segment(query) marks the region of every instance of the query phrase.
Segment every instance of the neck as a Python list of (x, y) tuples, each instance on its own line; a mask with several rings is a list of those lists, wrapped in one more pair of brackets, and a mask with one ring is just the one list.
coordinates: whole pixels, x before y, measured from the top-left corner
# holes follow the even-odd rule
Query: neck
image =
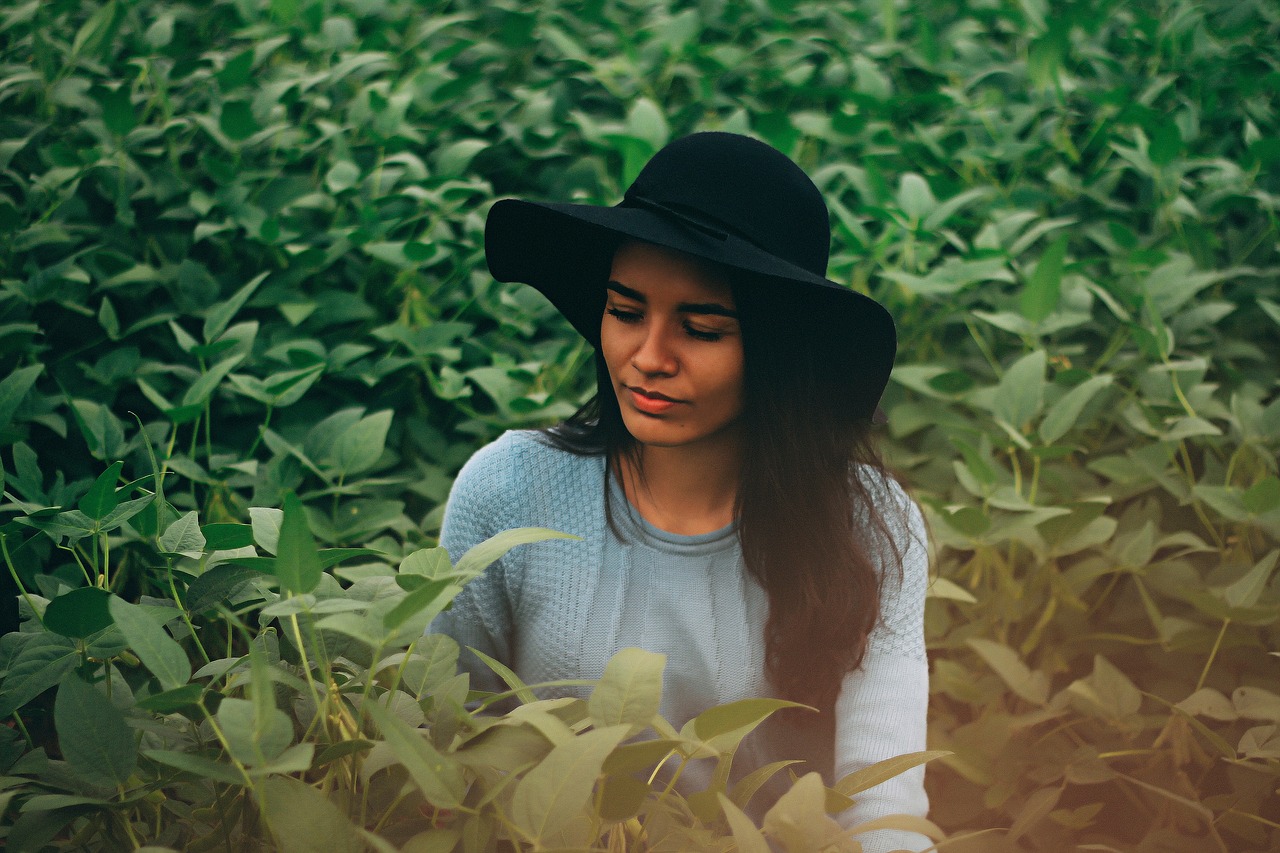
[(663, 530), (684, 536), (715, 531), (734, 521), (741, 455), (741, 440), (735, 432), (719, 441), (672, 447), (642, 445), (636, 459), (623, 455), (614, 467), (629, 502), (645, 520)]

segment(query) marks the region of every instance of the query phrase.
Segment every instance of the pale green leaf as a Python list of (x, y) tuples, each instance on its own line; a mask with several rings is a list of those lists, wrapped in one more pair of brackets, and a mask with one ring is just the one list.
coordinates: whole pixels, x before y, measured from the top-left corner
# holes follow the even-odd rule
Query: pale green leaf
[(339, 808), (332, 803), (322, 792), (297, 779), (277, 776), (261, 780), (255, 789), (262, 814), (276, 839), (279, 850), (283, 853), (313, 853), (318, 850), (327, 853), (364, 853), (365, 846), (357, 829)]
[(933, 750), (904, 754), (883, 760), (842, 777), (833, 787), (839, 793), (851, 798), (915, 767), (952, 753), (945, 750)]
[(1074, 426), (1086, 404), (1103, 388), (1112, 384), (1113, 378), (1109, 373), (1091, 377), (1069, 391), (1049, 407), (1039, 429), (1040, 438), (1047, 444), (1052, 444), (1071, 430)]
[(659, 712), (666, 656), (637, 648), (622, 648), (610, 659), (599, 682), (588, 700), (588, 712), (597, 728), (622, 724), (630, 726), (633, 734), (648, 725), (653, 716)]
[(375, 702), (367, 702), (363, 707), (367, 710), (398, 758), (428, 801), (439, 808), (458, 808), (466, 791), (466, 783), (460, 767), (455, 758), (441, 754), (432, 746), (424, 731), (412, 728)]
[(591, 731), (556, 747), (518, 783), (514, 791), (511, 809), (511, 818), (514, 824), (532, 840), (541, 840), (565, 827), (589, 807), (593, 790), (606, 759), (628, 733), (630, 727), (621, 725)]
[(966, 642), (987, 663), (1014, 693), (1027, 701), (1037, 705), (1043, 705), (1048, 701), (1049, 687), (1048, 678), (1041, 672), (1031, 670), (1022, 662), (1015, 651), (1004, 645), (994, 641), (974, 637)]

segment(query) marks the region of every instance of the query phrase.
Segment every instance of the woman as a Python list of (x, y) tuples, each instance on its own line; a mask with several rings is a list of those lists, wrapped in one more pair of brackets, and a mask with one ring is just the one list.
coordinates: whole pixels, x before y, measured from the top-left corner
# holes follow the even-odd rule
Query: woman
[[(869, 446), (869, 431), (895, 355), (894, 323), (880, 304), (824, 278), (830, 237), (828, 212), (819, 192), (799, 167), (766, 144), (730, 133), (700, 133), (672, 142), (651, 159), (616, 208), (503, 200), (493, 206), (486, 227), (486, 259), (497, 280), (527, 282), (542, 292), (597, 349), (596, 397), (570, 420), (545, 432), (511, 432), (477, 453), (460, 472), (446, 510), (441, 543), (455, 556), (503, 528), (543, 526), (583, 537), (522, 546), (468, 586), (434, 628), (507, 664), (528, 683), (599, 676), (614, 651), (632, 645), (668, 655), (661, 714), (678, 728), (706, 707), (748, 697), (777, 696), (819, 708), (773, 718), (745, 741), (733, 765), (737, 775), (781, 759), (804, 759), (830, 781), (876, 761), (924, 748), (928, 677), (921, 629), (927, 562), (920, 512), (886, 474)], [(841, 819), (848, 826), (885, 814), (926, 812), (920, 767), (864, 793)], [(880, 831), (860, 838), (868, 851), (929, 847), (923, 835)], [(502, 689), (487, 668), (464, 652), (476, 687)]]

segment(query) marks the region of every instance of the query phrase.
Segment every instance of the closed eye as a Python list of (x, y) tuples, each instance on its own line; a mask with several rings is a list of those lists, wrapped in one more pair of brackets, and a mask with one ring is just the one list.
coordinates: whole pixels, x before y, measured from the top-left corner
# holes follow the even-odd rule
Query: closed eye
[(644, 318), (641, 313), (633, 311), (629, 311), (614, 307), (607, 308), (606, 313), (614, 317), (621, 322), (627, 324), (639, 323)]
[(684, 328), (688, 335), (696, 340), (708, 342), (715, 342), (720, 340), (724, 337), (723, 333), (706, 331), (698, 329), (686, 324)]

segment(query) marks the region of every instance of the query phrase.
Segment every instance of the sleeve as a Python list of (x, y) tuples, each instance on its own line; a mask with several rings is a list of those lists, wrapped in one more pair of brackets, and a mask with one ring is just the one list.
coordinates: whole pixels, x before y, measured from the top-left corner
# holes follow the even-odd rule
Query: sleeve
[[(889, 507), (885, 515), (902, 559), (901, 579), (890, 569), (883, 582), (880, 623), (871, 635), (862, 666), (846, 678), (836, 705), (835, 775), (837, 779), (882, 760), (926, 749), (928, 689), (928, 664), (924, 647), (923, 616), (929, 565), (926, 527), (919, 508), (896, 483), (890, 483)], [(929, 804), (924, 787), (924, 766), (918, 766), (856, 796), (855, 805), (840, 816), (841, 824), (849, 828), (876, 818), (897, 814), (925, 817)], [(857, 836), (866, 853), (886, 853), (899, 850), (923, 851), (934, 843), (922, 834), (893, 830), (882, 830)]]
[[(442, 612), (431, 624), (427, 632), (447, 634), (461, 646), (460, 669), (469, 672), (473, 689), (500, 691), (506, 689), (500, 680), (468, 647), (476, 649), (505, 664), (512, 664), (514, 650), (512, 589), (517, 558), (509, 554), (490, 565), (482, 575), (469, 582), (455, 599), (450, 609)], [(517, 467), (510, 433), (474, 454), (459, 472), (447, 500), (440, 541), (454, 563), (475, 545), (504, 530), (519, 526), (512, 499), (517, 493), (514, 481)]]

